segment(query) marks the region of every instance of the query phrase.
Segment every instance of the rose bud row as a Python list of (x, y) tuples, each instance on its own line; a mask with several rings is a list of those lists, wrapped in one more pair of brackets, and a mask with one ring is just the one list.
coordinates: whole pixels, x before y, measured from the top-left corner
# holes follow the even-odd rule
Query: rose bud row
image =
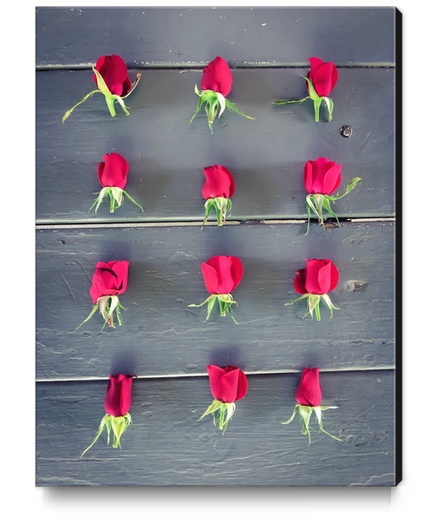
[(121, 436), (132, 422), (129, 412), (131, 405), (131, 389), (133, 376), (128, 376), (123, 374), (119, 374), (115, 376), (108, 375), (110, 380), (108, 384), (104, 405), (107, 413), (102, 420), (95, 438), (90, 446), (82, 453), (81, 457), (92, 447), (106, 427), (108, 438), (108, 445), (112, 427), (114, 437), (113, 440), (113, 448), (121, 447), (120, 440)]
[(331, 311), (330, 320), (333, 315), (333, 309), (339, 309), (334, 306), (328, 295), (329, 292), (335, 289), (338, 284), (339, 276), (339, 272), (331, 260), (323, 259), (306, 259), (306, 269), (301, 269), (296, 272), (296, 276), (294, 280), (294, 287), (297, 293), (301, 294), (301, 297), (296, 298), (295, 300), (284, 305), (291, 305), (296, 302), (303, 299), (307, 299), (307, 310), (303, 318), (310, 314), (313, 319), (313, 312), (316, 311), (316, 319), (320, 322), (320, 309), (319, 304), (322, 297)]
[(200, 307), (208, 303), (207, 321), (210, 315), (216, 300), (218, 300), (221, 316), (226, 316), (226, 312), (231, 316), (235, 323), (237, 323), (231, 313), (232, 304), (238, 304), (233, 299), (231, 292), (237, 287), (243, 276), (243, 266), (239, 258), (232, 256), (214, 256), (205, 263), (201, 263), (201, 268), (206, 288), (211, 295), (205, 301), (198, 305), (194, 304), (189, 305), (189, 307)]
[(336, 196), (330, 195), (339, 187), (341, 180), (341, 172), (342, 164), (337, 165), (336, 161), (332, 162), (323, 156), (314, 161), (312, 160), (307, 161), (304, 167), (304, 185), (307, 192), (306, 203), (306, 207), (308, 215), (308, 225), (307, 234), (308, 234), (311, 210), (318, 216), (319, 224), (325, 229), (323, 214), (323, 209), (325, 209), (339, 222), (331, 207), (330, 203), (340, 199), (349, 193), (362, 178), (355, 177), (348, 185), (344, 194)]
[(93, 79), (96, 84), (98, 89), (92, 91), (88, 94), (72, 108), (65, 113), (62, 120), (63, 124), (77, 106), (81, 104), (89, 98), (95, 93), (102, 93), (105, 97), (106, 102), (111, 116), (115, 118), (116, 114), (114, 103), (118, 101), (126, 115), (130, 114), (123, 100), (130, 95), (138, 83), (141, 75), (137, 74), (135, 82), (132, 84), (128, 74), (127, 66), (123, 59), (119, 56), (115, 55), (109, 56), (101, 56), (93, 69), (94, 74)]
[(125, 261), (116, 262), (115, 260), (109, 262), (98, 262), (92, 280), (92, 284), (90, 290), (90, 294), (95, 305), (92, 311), (86, 320), (79, 325), (78, 329), (93, 316), (98, 307), (106, 323), (102, 326), (102, 331), (107, 322), (110, 327), (114, 327), (113, 318), (113, 314), (116, 310), (117, 319), (120, 326), (122, 325), (122, 320), (120, 308), (125, 309), (119, 301), (118, 296), (127, 290), (129, 262)]
[(311, 68), (306, 77), (304, 77), (309, 96), (298, 100), (279, 100), (274, 102), (274, 104), (281, 105), (292, 103), (301, 103), (309, 99), (313, 100), (314, 104), (315, 117), (315, 121), (319, 123), (319, 113), (322, 102), (324, 102), (328, 110), (328, 121), (332, 121), (333, 106), (333, 102), (328, 96), (332, 91), (338, 80), (338, 71), (333, 62), (326, 63), (317, 57), (309, 58)]
[(97, 193), (98, 197), (92, 205), (89, 211), (90, 212), (96, 204), (95, 212), (96, 216), (99, 207), (106, 195), (110, 197), (110, 212), (113, 213), (115, 208), (122, 206), (125, 194), (135, 205), (137, 205), (143, 213), (143, 209), (124, 189), (127, 182), (127, 176), (129, 167), (128, 163), (124, 157), (117, 153), (112, 153), (103, 155), (104, 162), (100, 162), (98, 166), (98, 177), (103, 189)]
[(195, 85), (195, 92), (199, 97), (199, 99), (196, 110), (190, 121), (190, 124), (206, 101), (206, 110), (210, 131), (213, 132), (212, 125), (218, 111), (219, 111), (218, 117), (220, 118), (226, 107), (249, 119), (253, 119), (240, 111), (235, 105), (225, 98), (231, 92), (232, 82), (232, 75), (228, 63), (222, 58), (218, 56), (204, 68), (201, 83), (201, 91), (198, 90), (197, 85)]
[(222, 368), (212, 365), (208, 365), (207, 370), (209, 376), (211, 392), (214, 398), (213, 402), (199, 420), (212, 412), (214, 425), (219, 425), (219, 429), (225, 432), (228, 423), (234, 414), (235, 408), (235, 402), (245, 397), (247, 390), (247, 380), (245, 374), (238, 368), (234, 366), (230, 366)]
[(235, 185), (233, 177), (229, 170), (223, 166), (219, 165), (214, 165), (204, 169), (206, 181), (202, 189), (203, 198), (207, 200), (204, 206), (205, 212), (203, 224), (205, 224), (213, 209), (216, 211), (217, 221), (218, 226), (222, 226), (225, 221), (228, 211), (231, 212), (232, 203), (230, 199), (233, 195), (235, 191)]
[(311, 368), (304, 368), (300, 383), (296, 392), (295, 397), (297, 403), (295, 406), (294, 411), (290, 419), (285, 422), (281, 422), (281, 424), (289, 424), (294, 418), (297, 412), (301, 418), (302, 422), (302, 435), (308, 435), (309, 441), (308, 446), (311, 442), (311, 437), (309, 428), (310, 416), (314, 410), (319, 427), (319, 432), (322, 431), (338, 441), (342, 441), (341, 439), (327, 433), (322, 426), (322, 411), (329, 409), (336, 409), (336, 406), (320, 406), (322, 398), (321, 386), (319, 380), (319, 368), (309, 369)]

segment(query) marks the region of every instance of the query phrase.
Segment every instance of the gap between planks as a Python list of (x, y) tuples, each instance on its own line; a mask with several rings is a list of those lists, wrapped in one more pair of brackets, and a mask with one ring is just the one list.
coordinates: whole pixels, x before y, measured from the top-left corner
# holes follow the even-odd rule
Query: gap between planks
[[(36, 223), (35, 229), (39, 230), (80, 229), (110, 228), (153, 227), (168, 227), (191, 226), (202, 226), (202, 221), (198, 222), (190, 221), (180, 222), (125, 222), (103, 223), (95, 223), (91, 222), (85, 223), (72, 223), (50, 224)], [(264, 225), (287, 224), (306, 224), (308, 220), (293, 220), (276, 219), (272, 220), (260, 220), (234, 221), (226, 221), (224, 225), (230, 226), (260, 224)], [(341, 220), (341, 223), (378, 223), (395, 222), (396, 218), (392, 217), (390, 218), (358, 218)], [(210, 226), (216, 226), (218, 222), (212, 221), (204, 224)]]
[[(375, 372), (394, 371), (396, 370), (395, 366), (384, 366), (380, 367), (351, 367), (347, 369), (325, 368), (320, 368), (320, 373), (338, 373), (361, 372)], [(172, 374), (150, 375), (139, 375), (133, 376), (137, 379), (160, 379), (162, 380), (171, 379), (207, 378), (209, 376), (205, 373), (199, 373), (191, 374)], [(54, 378), (36, 379), (36, 383), (74, 382), (79, 381), (106, 381), (108, 377), (90, 376), (88, 377), (60, 378)], [(283, 374), (298, 374), (302, 373), (302, 370), (290, 369), (278, 369), (280, 370), (262, 371), (253, 371), (245, 372), (247, 376), (253, 376)]]

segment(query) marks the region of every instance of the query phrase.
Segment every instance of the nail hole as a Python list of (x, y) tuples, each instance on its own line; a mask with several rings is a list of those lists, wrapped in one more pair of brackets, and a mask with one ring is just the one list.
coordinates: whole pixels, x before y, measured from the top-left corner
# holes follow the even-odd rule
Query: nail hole
[(350, 280), (346, 282), (345, 287), (347, 291), (351, 292), (355, 292), (364, 291), (366, 288), (368, 284), (367, 282), (363, 282), (352, 280)]
[(66, 244), (66, 240), (61, 240), (62, 245), (63, 244)]
[(351, 136), (353, 131), (351, 127), (347, 125), (343, 125), (340, 129), (340, 133), (343, 137), (347, 138)]

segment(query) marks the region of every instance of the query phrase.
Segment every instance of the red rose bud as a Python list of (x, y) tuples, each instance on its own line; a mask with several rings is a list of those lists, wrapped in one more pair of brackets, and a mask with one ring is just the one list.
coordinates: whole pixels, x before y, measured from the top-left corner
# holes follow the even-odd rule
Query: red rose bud
[(278, 105), (282, 105), (297, 102), (301, 103), (309, 99), (313, 100), (314, 104), (315, 117), (315, 121), (319, 123), (319, 112), (322, 101), (326, 104), (328, 111), (328, 121), (332, 121), (333, 102), (328, 96), (334, 87), (338, 79), (338, 72), (333, 62), (324, 63), (321, 59), (315, 57), (309, 58), (311, 69), (305, 78), (306, 82), (306, 85), (309, 96), (298, 100), (281, 100), (273, 102)]
[[(314, 89), (318, 96), (323, 97), (327, 97), (332, 91), (338, 80), (338, 72), (333, 62), (324, 63), (321, 59), (314, 57), (309, 59), (311, 67), (310, 71), (307, 75), (307, 78), (312, 82)], [(307, 87), (308, 89), (308, 82)]]
[(200, 307), (208, 302), (208, 312), (206, 322), (210, 315), (216, 299), (218, 300), (220, 309), (221, 316), (225, 316), (227, 311), (236, 324), (231, 312), (231, 305), (236, 303), (233, 299), (231, 293), (237, 286), (242, 279), (243, 271), (243, 267), (239, 258), (232, 256), (214, 256), (205, 263), (201, 263), (201, 268), (206, 288), (211, 295), (204, 302), (199, 305), (192, 304), (188, 307)]
[(341, 169), (343, 165), (337, 165), (335, 160), (334, 162), (330, 161), (326, 158), (321, 157), (314, 161), (307, 161), (304, 168), (304, 183), (307, 193), (312, 194), (316, 193), (317, 194), (329, 195), (337, 189), (341, 181)]
[(114, 102), (118, 101), (126, 115), (130, 114), (124, 102), (124, 98), (128, 97), (138, 83), (141, 75), (137, 74), (135, 81), (132, 86), (128, 73), (126, 64), (122, 58), (116, 55), (110, 56), (103, 56), (99, 58), (93, 70), (94, 74), (93, 79), (96, 84), (98, 89), (92, 91), (88, 94), (70, 110), (65, 113), (62, 122), (66, 120), (75, 108), (89, 98), (95, 93), (102, 93), (105, 97), (106, 102), (110, 113), (112, 117), (116, 116)]
[(226, 61), (220, 57), (217, 57), (204, 68), (203, 75), (201, 82), (201, 91), (198, 90), (197, 85), (195, 85), (195, 92), (199, 97), (197, 108), (190, 122), (191, 123), (205, 102), (207, 103), (206, 110), (209, 127), (212, 133), (212, 124), (219, 110), (219, 119), (226, 107), (247, 118), (253, 119), (243, 113), (235, 107), (235, 105), (225, 98), (230, 93), (232, 84), (232, 74)]
[(202, 90), (211, 90), (221, 94), (225, 97), (230, 93), (232, 84), (232, 75), (228, 63), (220, 57), (217, 57), (205, 67), (203, 71), (203, 76), (201, 82), (201, 86)]
[(308, 306), (304, 319), (309, 313), (313, 319), (313, 312), (316, 311), (316, 319), (320, 322), (320, 309), (319, 304), (322, 297), (331, 311), (330, 320), (333, 315), (333, 309), (340, 309), (335, 307), (327, 294), (331, 291), (336, 288), (339, 278), (339, 274), (337, 269), (333, 263), (329, 260), (325, 259), (320, 260), (316, 259), (306, 260), (306, 268), (297, 271), (294, 281), (294, 289), (302, 296), (287, 304), (285, 306), (306, 298)]
[(247, 392), (247, 380), (245, 375), (241, 370), (234, 366), (230, 366), (222, 368), (212, 365), (208, 365), (207, 370), (209, 376), (211, 392), (214, 398), (213, 402), (199, 420), (212, 412), (214, 425), (219, 424), (219, 428), (224, 432), (230, 419), (231, 419), (235, 410), (235, 402), (243, 398)]
[[(131, 82), (128, 76), (128, 72), (126, 64), (122, 58), (116, 55), (110, 56), (101, 56), (96, 63), (95, 69), (103, 79), (109, 91), (114, 95), (118, 95), (121, 97), (125, 97), (131, 88)], [(98, 85), (98, 75), (94, 72), (93, 79), (96, 85)]]
[(308, 224), (307, 235), (309, 230), (311, 210), (318, 216), (319, 224), (325, 229), (323, 213), (324, 208), (339, 222), (331, 207), (331, 203), (343, 197), (349, 193), (361, 179), (357, 177), (352, 180), (348, 185), (344, 194), (337, 196), (330, 195), (339, 187), (341, 180), (341, 169), (343, 165), (337, 165), (336, 161), (332, 162), (325, 158), (321, 157), (314, 161), (307, 161), (304, 168), (304, 185), (308, 194), (306, 198), (306, 207), (308, 215)]
[(96, 204), (95, 212), (96, 216), (98, 209), (106, 196), (110, 196), (110, 213), (114, 212), (114, 210), (122, 205), (125, 195), (136, 205), (143, 211), (143, 209), (124, 189), (127, 182), (127, 175), (129, 167), (128, 163), (124, 157), (117, 153), (112, 153), (103, 155), (104, 162), (99, 163), (98, 168), (98, 174), (99, 180), (103, 188), (99, 193), (95, 193), (99, 196), (92, 205), (89, 211), (90, 212)]
[(321, 387), (319, 381), (319, 368), (309, 369), (311, 368), (304, 368), (302, 376), (300, 383), (296, 392), (295, 398), (298, 404), (308, 406), (316, 407), (320, 405), (322, 398)]
[(92, 280), (92, 285), (90, 289), (90, 294), (95, 305), (88, 318), (78, 326), (77, 330), (94, 315), (95, 311), (99, 308), (102, 315), (105, 321), (110, 327), (114, 327), (113, 318), (113, 314), (115, 309), (119, 325), (122, 326), (122, 320), (120, 308), (125, 309), (119, 301), (118, 296), (126, 291), (128, 279), (128, 271), (129, 263), (126, 261), (117, 262), (115, 261), (105, 262), (98, 262)]
[(308, 435), (309, 442), (309, 446), (311, 442), (311, 437), (309, 427), (310, 418), (313, 411), (315, 412), (316, 419), (319, 425), (319, 430), (339, 441), (343, 441), (342, 440), (326, 432), (322, 426), (322, 411), (329, 409), (336, 409), (336, 406), (320, 406), (322, 398), (321, 388), (319, 380), (319, 368), (309, 369), (311, 368), (304, 368), (301, 380), (296, 393), (295, 398), (297, 402), (292, 415), (290, 419), (285, 422), (281, 422), (281, 424), (289, 424), (294, 418), (297, 412), (301, 418), (302, 424), (302, 435)]
[(131, 389), (133, 377), (120, 374), (113, 377), (109, 374), (110, 381), (108, 385), (105, 400), (105, 410), (110, 416), (117, 417), (124, 416), (129, 412), (131, 404)]
[(115, 376), (109, 375), (110, 380), (108, 384), (105, 400), (105, 409), (107, 413), (102, 420), (95, 438), (90, 446), (82, 453), (81, 457), (92, 447), (106, 427), (108, 435), (108, 445), (110, 436), (111, 428), (113, 431), (113, 448), (121, 447), (120, 440), (121, 436), (132, 422), (129, 412), (131, 405), (131, 391), (133, 376), (127, 376), (123, 374), (119, 374)]
[(206, 181), (202, 189), (203, 198), (208, 200), (204, 205), (205, 213), (203, 224), (207, 222), (208, 217), (213, 209), (215, 209), (217, 218), (217, 225), (222, 226), (225, 221), (228, 211), (230, 212), (232, 204), (230, 197), (235, 193), (235, 186), (233, 177), (228, 169), (219, 165), (216, 165), (205, 168), (204, 171)]

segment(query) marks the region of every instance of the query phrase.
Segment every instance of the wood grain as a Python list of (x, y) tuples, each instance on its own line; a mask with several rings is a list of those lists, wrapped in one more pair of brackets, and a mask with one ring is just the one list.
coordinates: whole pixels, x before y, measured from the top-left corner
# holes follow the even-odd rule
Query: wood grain
[(218, 54), (234, 66), (293, 65), (308, 65), (308, 58), (317, 55), (326, 61), (333, 60), (336, 65), (393, 64), (395, 60), (395, 18), (397, 11), (393, 8), (360, 8), (350, 7), (346, 9), (328, 8), (147, 8), (66, 8), (36, 7), (36, 62), (38, 66), (80, 66), (95, 62), (99, 56), (113, 53), (122, 56), (129, 66), (204, 66)]
[[(395, 320), (394, 285), (394, 223), (346, 223), (340, 228), (325, 231), (314, 223), (306, 237), (306, 224), (257, 224), (222, 227), (208, 226), (201, 231), (199, 226), (59, 229), (37, 230), (37, 375), (39, 379), (102, 377), (110, 367), (120, 363), (131, 373), (145, 376), (204, 373), (210, 356), (222, 359), (233, 357), (248, 371), (273, 371), (291, 369), (311, 361), (337, 370), (394, 366)], [(103, 322), (99, 312), (79, 330), (74, 329), (89, 315), (93, 305), (88, 292), (97, 261), (128, 260), (130, 264), (128, 289), (120, 299), (126, 309), (123, 326), (101, 330)], [(283, 305), (299, 296), (292, 288), (296, 270), (305, 267), (306, 258), (331, 259), (340, 271), (339, 286), (329, 295), (336, 307), (341, 308), (328, 323), (330, 311), (322, 306), (322, 321), (303, 319), (306, 309), (305, 301), (287, 307)], [(208, 298), (199, 265), (214, 255), (235, 255), (241, 259), (245, 270), (242, 281), (234, 292), (234, 298), (239, 304), (232, 309), (238, 326), (229, 317), (221, 318), (216, 307), (206, 324), (206, 308), (188, 308), (189, 304), (198, 304)], [(363, 287), (354, 289), (352, 281), (360, 282)]]
[[(210, 133), (204, 110), (189, 124), (199, 98), (192, 91), (202, 72), (171, 70), (145, 70), (137, 88), (127, 100), (132, 112), (128, 117), (117, 105), (117, 117), (110, 117), (103, 95), (96, 95), (77, 108), (63, 125), (61, 121), (64, 113), (94, 87), (91, 71), (46, 71), (37, 73), (36, 185), (37, 189), (36, 214), (38, 223), (138, 221), (202, 221), (204, 201), (201, 192), (204, 181), (203, 168), (219, 163), (230, 170), (236, 182), (232, 214), (232, 220), (263, 219), (302, 219), (306, 217), (303, 172), (306, 161), (324, 157), (343, 164), (340, 194), (354, 177), (362, 178), (353, 191), (334, 205), (335, 213), (341, 217), (393, 217), (395, 212), (395, 122), (394, 99), (395, 73), (393, 69), (342, 69), (332, 96), (334, 103), (334, 118), (329, 124), (322, 109), (322, 122), (315, 123), (312, 103), (276, 106), (271, 103), (278, 99), (304, 98), (307, 94), (303, 76), (308, 71), (304, 69), (258, 69), (233, 71), (234, 88), (228, 98), (256, 120), (249, 120), (233, 112), (227, 112), (214, 122), (214, 134)], [(101, 186), (97, 176), (97, 167), (104, 154), (118, 151), (129, 163), (127, 191), (144, 209), (144, 213), (128, 199), (111, 215), (105, 201), (96, 216), (88, 212)], [(349, 139), (340, 136), (340, 127), (349, 125), (354, 131)], [(132, 70), (132, 79), (138, 70)]]
[[(344, 441), (339, 442), (324, 434), (312, 430), (310, 448), (306, 436), (301, 436), (301, 425), (297, 417), (288, 425), (279, 424), (291, 417), (295, 403), (294, 397), (301, 373), (249, 376), (247, 396), (236, 403), (236, 411), (224, 435), (213, 424), (211, 416), (197, 422), (212, 401), (208, 378), (198, 378), (134, 380), (132, 388), (132, 406), (130, 412), (133, 422), (121, 439), (122, 449), (114, 449), (106, 444), (106, 431), (81, 460), (80, 455), (93, 439), (104, 413), (103, 404), (108, 380), (43, 384), (37, 384), (36, 468), (37, 486), (60, 485), (212, 485), (235, 486), (245, 485), (374, 486), (393, 486), (396, 481), (394, 470), (395, 451), (394, 442), (394, 373), (390, 371), (321, 373), (323, 403), (339, 407), (326, 411), (322, 428)], [(316, 422), (312, 420), (310, 426), (316, 428)]]

